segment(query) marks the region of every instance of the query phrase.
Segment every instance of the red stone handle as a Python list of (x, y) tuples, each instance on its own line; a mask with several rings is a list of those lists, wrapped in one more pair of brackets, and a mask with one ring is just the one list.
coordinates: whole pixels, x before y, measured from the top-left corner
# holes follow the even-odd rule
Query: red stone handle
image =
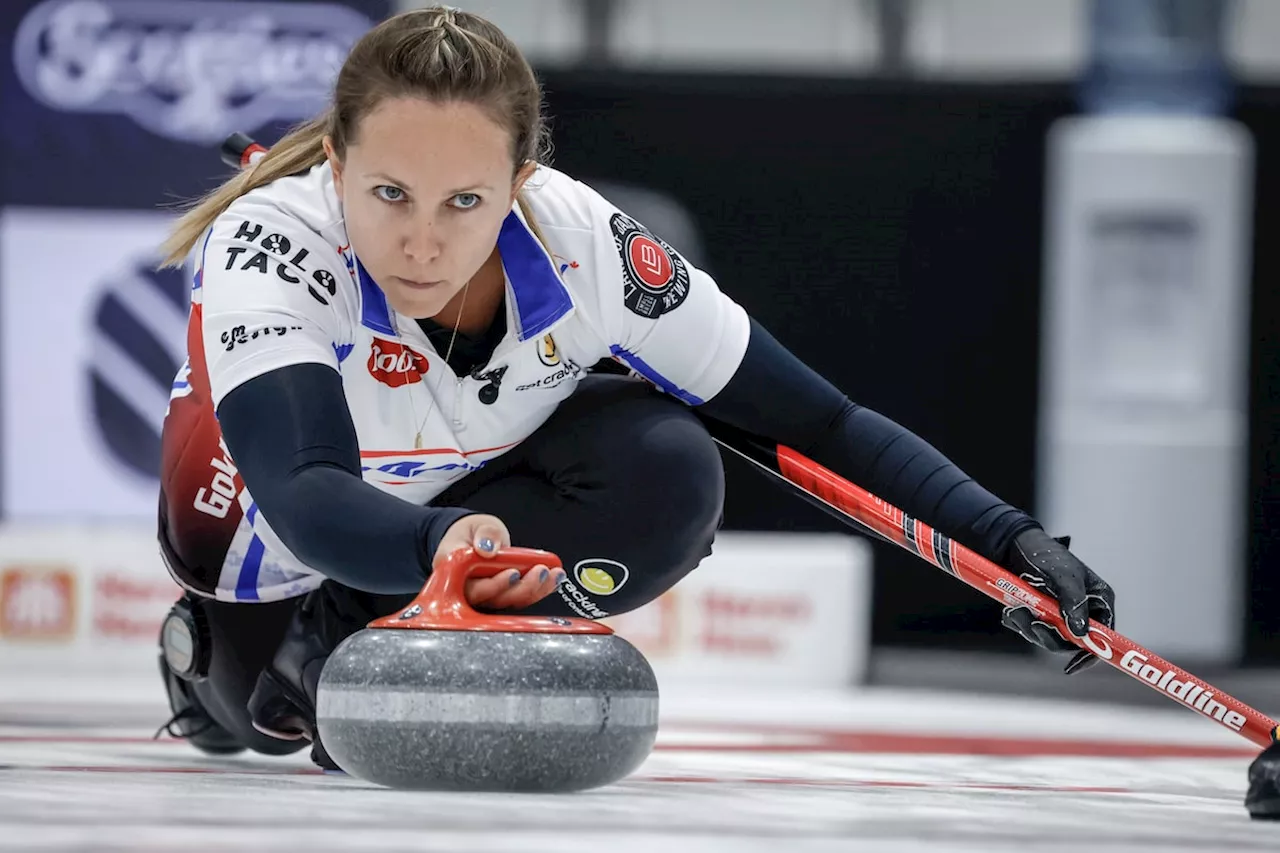
[(530, 633), (611, 634), (612, 630), (606, 626), (588, 619), (479, 613), (472, 608), (464, 596), (468, 579), (492, 577), (511, 568), (529, 570), (540, 565), (553, 569), (563, 568), (561, 560), (553, 553), (536, 549), (513, 547), (501, 550), (492, 556), (483, 556), (471, 548), (457, 550), (444, 559), (433, 571), (423, 590), (409, 606), (398, 613), (372, 621), (367, 627), (389, 629), (456, 630)]

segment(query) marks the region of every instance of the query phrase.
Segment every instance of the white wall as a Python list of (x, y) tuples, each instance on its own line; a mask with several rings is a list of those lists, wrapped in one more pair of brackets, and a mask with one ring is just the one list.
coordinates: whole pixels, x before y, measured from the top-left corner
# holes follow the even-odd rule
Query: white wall
[(1087, 9), (1085, 0), (914, 0), (914, 11), (909, 20), (906, 52), (908, 65), (924, 75), (969, 78), (998, 78), (1020, 80), (1074, 77), (1086, 59)]
[[(796, 0), (786, 4), (771, 0), (618, 0), (607, 48), (623, 65), (662, 68), (783, 71), (819, 69), (827, 73), (858, 74), (874, 71), (880, 56), (877, 7), (873, 0)], [(905, 51), (907, 65), (918, 75), (980, 80), (1067, 80), (1080, 70), (1087, 56), (1089, 0), (894, 0), (907, 8)], [(453, 5), (486, 15), (500, 25), (541, 65), (576, 63), (585, 49), (586, 35), (580, 0), (460, 0)], [(1280, 0), (1234, 0), (1224, 39), (1227, 54), (1243, 80), (1262, 82), (1280, 81)], [(425, 5), (417, 0), (401, 0), (402, 9)]]

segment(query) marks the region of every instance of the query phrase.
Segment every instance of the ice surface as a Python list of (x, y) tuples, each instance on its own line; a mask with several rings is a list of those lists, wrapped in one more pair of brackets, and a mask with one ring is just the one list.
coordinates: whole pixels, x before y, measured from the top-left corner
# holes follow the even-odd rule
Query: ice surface
[(1280, 851), (1280, 825), (1251, 823), (1241, 804), (1251, 745), (1181, 709), (1144, 709), (925, 692), (870, 690), (840, 694), (665, 691), (659, 748), (638, 774), (621, 784), (585, 794), (554, 796), (447, 795), (391, 791), (313, 769), (304, 756), (208, 758), (180, 741), (149, 739), (166, 715), (158, 679), (80, 684), (70, 696), (58, 681), (29, 675), (0, 683), (0, 851), (436, 851), (732, 851), (825, 850), (918, 853), (1017, 851)]

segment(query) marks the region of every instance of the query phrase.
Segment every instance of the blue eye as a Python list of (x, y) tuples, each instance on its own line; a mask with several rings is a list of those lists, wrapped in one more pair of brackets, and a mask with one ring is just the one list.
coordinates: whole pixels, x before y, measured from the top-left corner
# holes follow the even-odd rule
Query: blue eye
[(460, 193), (454, 196), (450, 203), (457, 209), (468, 210), (478, 206), (481, 200), (477, 194), (473, 193)]
[(401, 201), (404, 197), (404, 191), (398, 187), (386, 185), (380, 185), (374, 188), (374, 195), (385, 202), (394, 203)]

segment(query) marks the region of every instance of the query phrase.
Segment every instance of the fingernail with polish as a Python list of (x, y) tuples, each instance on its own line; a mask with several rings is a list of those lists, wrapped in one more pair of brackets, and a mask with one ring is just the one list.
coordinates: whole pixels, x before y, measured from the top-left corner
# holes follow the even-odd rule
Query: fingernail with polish
[(539, 582), (544, 583), (549, 579), (550, 573), (548, 569), (544, 567), (541, 571), (539, 575)]
[(484, 551), (493, 551), (495, 547), (494, 542), (492, 539), (486, 537), (481, 539), (479, 542), (479, 548)]
[(562, 570), (557, 570), (554, 574), (555, 583), (557, 586), (564, 582), (566, 578), (566, 573)]
[(518, 584), (521, 578), (520, 572), (514, 572), (510, 575), (509, 584), (510, 586), (514, 586)]

